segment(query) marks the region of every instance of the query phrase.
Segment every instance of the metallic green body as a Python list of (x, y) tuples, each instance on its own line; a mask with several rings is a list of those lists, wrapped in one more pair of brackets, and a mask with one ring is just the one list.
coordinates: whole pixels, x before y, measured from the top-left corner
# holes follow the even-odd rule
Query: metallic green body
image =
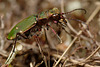
[(30, 28), (35, 24), (36, 20), (36, 16), (32, 16), (34, 15), (30, 16), (20, 22), (16, 25), (14, 27), (10, 32), (11, 33), (9, 33), (7, 38), (10, 39), (14, 39), (15, 38), (17, 33), (24, 33), (24, 31), (28, 30)]
[[(14, 27), (10, 32), (7, 37), (7, 39), (12, 39), (16, 38), (16, 34), (19, 33), (23, 34), (24, 32), (28, 30), (32, 27), (37, 23), (36, 21), (36, 17), (37, 16), (34, 15), (30, 16), (20, 22), (14, 26)], [(46, 11), (39, 14), (38, 15), (38, 19), (48, 18), (52, 15), (55, 14), (59, 14), (59, 10), (56, 8), (51, 9), (53, 10)]]

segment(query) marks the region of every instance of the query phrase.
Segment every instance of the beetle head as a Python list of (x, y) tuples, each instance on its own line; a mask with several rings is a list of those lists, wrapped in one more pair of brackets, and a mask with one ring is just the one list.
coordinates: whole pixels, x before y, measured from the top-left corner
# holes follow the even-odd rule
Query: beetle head
[(60, 12), (58, 8), (54, 8), (50, 10), (49, 9), (49, 14), (59, 14)]

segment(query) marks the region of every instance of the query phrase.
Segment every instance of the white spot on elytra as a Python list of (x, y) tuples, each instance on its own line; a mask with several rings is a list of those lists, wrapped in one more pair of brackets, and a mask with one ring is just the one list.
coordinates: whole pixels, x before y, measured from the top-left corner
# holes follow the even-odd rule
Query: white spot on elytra
[(12, 39), (12, 38), (13, 37), (9, 38)]
[(18, 27), (15, 28), (18, 29)]

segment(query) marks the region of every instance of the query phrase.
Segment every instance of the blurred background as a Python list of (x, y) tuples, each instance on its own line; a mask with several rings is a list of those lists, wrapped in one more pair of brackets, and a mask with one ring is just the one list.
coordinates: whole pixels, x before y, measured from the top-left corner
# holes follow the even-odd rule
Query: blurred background
[[(42, 12), (45, 11), (52, 9), (52, 8), (56, 7), (59, 9), (61, 13), (64, 12), (69, 12), (75, 9), (82, 8), (86, 10), (87, 12), (88, 13), (84, 14), (84, 11), (78, 10), (71, 13), (67, 15), (66, 13), (66, 20), (68, 16), (68, 18), (71, 18), (78, 19), (83, 21), (86, 22), (96, 8), (100, 3), (100, 0), (0, 0), (0, 38), (0, 66), (4, 64), (12, 48), (13, 42), (15, 41), (11, 40), (7, 40), (7, 35), (16, 24), (27, 17), (31, 15), (37, 14), (37, 15)], [(68, 33), (67, 33), (59, 26), (56, 25), (58, 24), (51, 24), (51, 27), (54, 29), (61, 39), (63, 43), (60, 43), (59, 40), (55, 34), (53, 33), (51, 29), (47, 30), (46, 31), (46, 36), (43, 29), (41, 32), (42, 34), (39, 36), (40, 40), (41, 47), (46, 58), (47, 64), (48, 67), (52, 67), (55, 62), (56, 62), (57, 58), (58, 57), (54, 57), (54, 54), (61, 55), (65, 50), (71, 42), (76, 35), (78, 31), (82, 29), (81, 24), (80, 22), (73, 20), (68, 19), (69, 22), (71, 26), (66, 26), (65, 28)], [(66, 57), (70, 56), (71, 58), (78, 59), (82, 59), (87, 57), (88, 56), (96, 49), (98, 45), (95, 44), (95, 42), (100, 42), (100, 10), (91, 21), (92, 22), (88, 25), (89, 29), (89, 30), (93, 36), (93, 39), (90, 37), (86, 31), (84, 31), (82, 35), (83, 37), (84, 38), (80, 37), (75, 41), (74, 45), (66, 55), (65, 57)], [(22, 48), (17, 54), (14, 60), (15, 61), (12, 61), (9, 67), (31, 67), (31, 63), (34, 67), (37, 65), (40, 67), (45, 67), (45, 62), (43, 62), (42, 64), (43, 58), (37, 45), (36, 41), (34, 37), (30, 38), (32, 39), (22, 40), (18, 41), (18, 44), (20, 44), (23, 46)], [(96, 56), (98, 56), (100, 60), (100, 58), (99, 51), (98, 54)], [(64, 60), (59, 64), (63, 65)], [(95, 66), (98, 63), (94, 63)], [(68, 65), (66, 62), (65, 65)], [(70, 67), (72, 66), (68, 66), (66, 67)], [(46, 38), (47, 36), (47, 40)], [(58, 66), (60, 67), (60, 65)]]

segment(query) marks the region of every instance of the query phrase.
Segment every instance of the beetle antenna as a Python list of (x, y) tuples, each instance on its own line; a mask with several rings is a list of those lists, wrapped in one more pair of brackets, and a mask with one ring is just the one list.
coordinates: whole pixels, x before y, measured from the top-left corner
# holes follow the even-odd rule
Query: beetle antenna
[(83, 21), (78, 19), (69, 18), (69, 17), (66, 19), (73, 20), (80, 22), (84, 24), (87, 24)]
[[(81, 23), (86, 25), (87, 27), (87, 29), (89, 29), (88, 25), (83, 21), (78, 19), (68, 18), (67, 19), (77, 21)], [(64, 20), (67, 22), (66, 19)]]
[(48, 25), (54, 33), (58, 38), (60, 42), (61, 44), (62, 42), (62, 40), (61, 39), (51, 26), (48, 24)]
[(75, 11), (80, 10), (84, 11), (84, 13), (85, 15), (87, 11), (85, 9), (79, 8), (77, 9), (75, 9), (69, 12), (63, 13), (60, 14), (69, 14)]

